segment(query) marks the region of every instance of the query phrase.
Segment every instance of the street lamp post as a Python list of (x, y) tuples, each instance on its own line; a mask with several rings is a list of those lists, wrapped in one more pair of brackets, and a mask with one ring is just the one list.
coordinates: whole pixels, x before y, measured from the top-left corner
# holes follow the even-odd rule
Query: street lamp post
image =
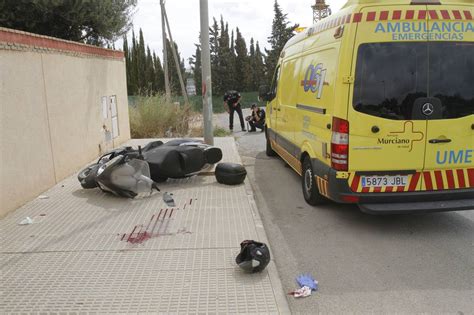
[(210, 57), (209, 34), (208, 0), (200, 0), (200, 17), (201, 31), (200, 35), (202, 54), (201, 52), (202, 75), (202, 96), (203, 106), (204, 128), (204, 139), (207, 144), (212, 145), (214, 144), (213, 134), (212, 117), (213, 112), (212, 107), (212, 93), (211, 70)]
[(163, 51), (163, 65), (165, 84), (165, 91), (166, 99), (169, 103), (171, 100), (171, 94), (169, 80), (168, 64), (167, 47), (167, 41), (165, 26), (164, 4), (164, 0), (160, 0), (161, 15), (162, 23), (162, 29)]

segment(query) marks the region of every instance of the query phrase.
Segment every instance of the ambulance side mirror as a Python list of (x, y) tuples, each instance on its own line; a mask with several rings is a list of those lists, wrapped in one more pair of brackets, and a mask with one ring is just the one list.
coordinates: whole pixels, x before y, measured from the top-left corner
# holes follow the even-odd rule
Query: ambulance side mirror
[(273, 100), (274, 96), (272, 92), (270, 91), (270, 87), (267, 85), (263, 85), (259, 87), (259, 100), (261, 101), (265, 101), (267, 102)]

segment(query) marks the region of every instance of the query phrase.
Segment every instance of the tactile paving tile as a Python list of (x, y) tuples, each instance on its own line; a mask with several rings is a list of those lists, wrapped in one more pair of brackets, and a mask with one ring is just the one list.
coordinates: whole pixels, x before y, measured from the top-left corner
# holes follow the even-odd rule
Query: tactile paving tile
[[(198, 176), (188, 179), (167, 182), (160, 186), (163, 191), (172, 192), (176, 205), (170, 218), (171, 208), (164, 204), (161, 193), (148, 197), (132, 200), (104, 194), (99, 189), (83, 190), (75, 178), (70, 178), (47, 193), (50, 199), (36, 199), (0, 222), (3, 243), (0, 252), (70, 251), (85, 250), (116, 250), (137, 247), (151, 249), (190, 248), (210, 248), (235, 246), (243, 239), (256, 238), (256, 233), (252, 214), (243, 185), (233, 187), (217, 184), (213, 176)], [(168, 209), (168, 220), (158, 223), (154, 230), (162, 233), (138, 246), (132, 246), (128, 243), (120, 240), (124, 234), (130, 234), (136, 225), (147, 225), (153, 215), (157, 216), (160, 212)], [(33, 218), (34, 224), (18, 227), (17, 223), (27, 216)]]
[[(0, 313), (46, 313), (57, 312), (88, 313), (92, 312), (103, 313), (278, 313), (277, 305), (268, 274), (245, 275), (234, 264), (241, 240), (257, 238), (254, 214), (248, 198), (249, 193), (245, 185), (227, 186), (218, 184), (213, 176), (196, 176), (160, 184), (161, 191), (173, 193), (176, 204), (171, 216), (171, 209), (164, 204), (161, 194), (130, 200), (102, 193), (99, 189), (83, 190), (74, 175), (44, 193), (46, 199), (37, 198), (0, 220), (0, 263), (1, 283)], [(223, 148), (224, 161), (241, 163), (234, 142), (217, 139), (216, 144)], [(136, 225), (155, 229), (150, 238), (134, 244), (126, 241)], [(28, 215), (35, 223), (23, 227), (17, 224)], [(154, 221), (160, 212), (167, 213), (167, 219)]]
[(149, 312), (158, 313), (276, 313), (277, 309), (273, 299), (272, 287), (266, 272), (251, 275), (241, 272), (233, 262), (237, 249), (220, 249), (213, 250), (159, 251), (129, 251), (104, 253), (92, 252), (47, 253), (2, 255), (2, 265), (9, 267), (3, 271), (2, 284), (7, 289), (3, 293), (0, 305), (0, 313), (41, 312), (58, 312), (141, 313)]

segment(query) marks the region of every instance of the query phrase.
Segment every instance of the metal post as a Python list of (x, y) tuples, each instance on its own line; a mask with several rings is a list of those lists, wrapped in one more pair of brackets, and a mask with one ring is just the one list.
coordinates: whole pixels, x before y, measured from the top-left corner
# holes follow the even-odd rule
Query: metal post
[(203, 105), (204, 127), (204, 139), (207, 144), (212, 145), (214, 144), (213, 134), (212, 117), (213, 112), (212, 107), (212, 93), (211, 70), (210, 56), (209, 33), (208, 0), (200, 0), (200, 13), (201, 31), (200, 35), (201, 39), (201, 47), (202, 51), (201, 53), (202, 75), (202, 97)]
[(174, 44), (170, 27), (167, 15), (166, 10), (163, 5), (164, 10), (163, 10), (167, 28), (170, 39), (170, 44), (175, 63), (177, 70), (182, 92), (185, 102), (185, 104), (189, 104), (188, 96), (186, 90), (182, 76), (180, 64)]
[(166, 100), (169, 102), (171, 101), (171, 94), (169, 78), (168, 66), (167, 49), (165, 24), (164, 7), (164, 0), (160, 0), (161, 11), (162, 25), (163, 50), (163, 67), (164, 71)]

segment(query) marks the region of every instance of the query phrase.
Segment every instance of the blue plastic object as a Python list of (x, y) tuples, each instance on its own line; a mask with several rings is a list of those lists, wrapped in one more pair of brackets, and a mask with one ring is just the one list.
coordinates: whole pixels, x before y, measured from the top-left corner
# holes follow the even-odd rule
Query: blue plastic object
[(318, 282), (309, 274), (302, 274), (295, 278), (299, 286), (301, 287), (306, 286), (310, 288), (312, 289), (310, 290), (316, 291), (318, 288)]

